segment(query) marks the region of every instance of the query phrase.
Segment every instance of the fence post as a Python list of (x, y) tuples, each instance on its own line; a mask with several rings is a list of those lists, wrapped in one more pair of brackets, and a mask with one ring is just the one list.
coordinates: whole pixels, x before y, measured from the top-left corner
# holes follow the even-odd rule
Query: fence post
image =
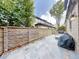
[(4, 44), (3, 49), (4, 47), (4, 52), (8, 51), (8, 28), (6, 27), (4, 27), (4, 41), (3, 46)]
[(30, 37), (29, 32), (30, 28), (27, 29), (28, 33), (27, 31), (28, 35), (27, 38), (28, 36), (27, 44), (29, 44), (29, 39), (30, 39), (29, 35)]

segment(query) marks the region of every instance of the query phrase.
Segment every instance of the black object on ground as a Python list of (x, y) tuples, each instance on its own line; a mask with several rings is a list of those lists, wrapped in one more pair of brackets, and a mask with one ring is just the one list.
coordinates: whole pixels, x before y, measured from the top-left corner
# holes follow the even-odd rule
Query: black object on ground
[(65, 48), (69, 50), (75, 50), (75, 42), (72, 36), (67, 33), (64, 33), (63, 35), (59, 37), (58, 44), (58, 46)]

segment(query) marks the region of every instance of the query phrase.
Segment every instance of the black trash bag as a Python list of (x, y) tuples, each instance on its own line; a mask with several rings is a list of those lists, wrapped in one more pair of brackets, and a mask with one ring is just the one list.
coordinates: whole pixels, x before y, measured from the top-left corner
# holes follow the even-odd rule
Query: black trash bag
[(65, 48), (69, 50), (75, 50), (75, 42), (72, 36), (67, 33), (65, 33), (61, 36), (60, 37), (58, 41), (58, 46)]

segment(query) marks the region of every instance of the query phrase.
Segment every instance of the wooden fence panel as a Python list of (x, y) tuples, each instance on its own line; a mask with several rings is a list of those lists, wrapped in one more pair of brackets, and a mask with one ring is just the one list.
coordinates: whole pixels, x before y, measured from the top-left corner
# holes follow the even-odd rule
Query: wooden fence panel
[(3, 52), (3, 29), (0, 29), (0, 54), (4, 53)]
[(0, 54), (3, 52), (5, 52), (9, 50), (16, 49), (14, 48), (20, 47), (32, 41), (37, 40), (40, 38), (47, 36), (52, 34), (52, 30), (47, 28), (23, 28), (9, 27), (3, 27), (5, 28), (0, 28)]

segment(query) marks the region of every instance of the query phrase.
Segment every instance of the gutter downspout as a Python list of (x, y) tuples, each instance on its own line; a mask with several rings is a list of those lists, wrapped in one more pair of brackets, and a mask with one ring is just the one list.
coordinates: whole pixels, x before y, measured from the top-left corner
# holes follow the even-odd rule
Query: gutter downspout
[[(68, 2), (66, 11), (66, 15), (67, 17), (68, 12), (68, 8), (70, 1), (71, 0), (68, 0)], [(65, 19), (65, 24), (67, 19), (67, 18), (66, 16)]]

